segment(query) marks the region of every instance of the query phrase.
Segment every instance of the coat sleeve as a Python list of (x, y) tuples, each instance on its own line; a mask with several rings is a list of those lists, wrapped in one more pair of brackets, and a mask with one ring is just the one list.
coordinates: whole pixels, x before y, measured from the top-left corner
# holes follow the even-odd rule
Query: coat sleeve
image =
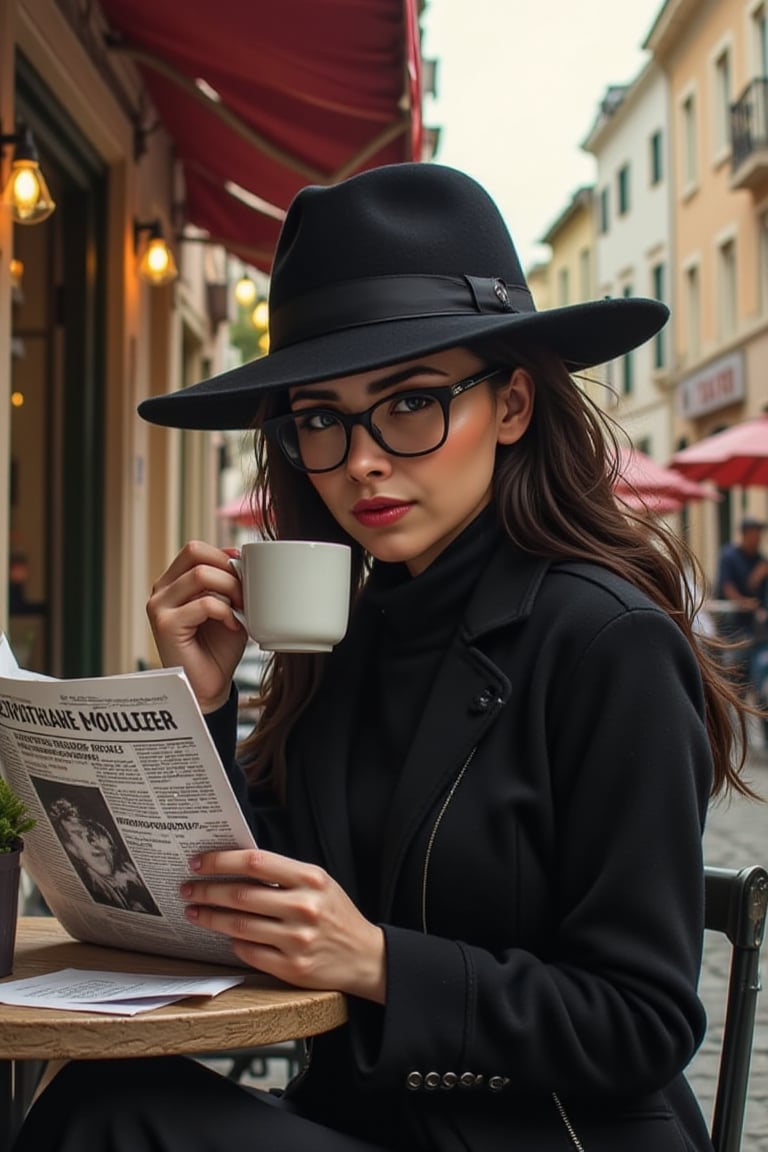
[(468, 1073), (519, 1093), (559, 1092), (581, 1096), (636, 1095), (663, 1087), (685, 1068), (702, 1039), (706, 1019), (697, 992), (703, 933), (703, 873), (701, 835), (711, 780), (711, 756), (703, 719), (704, 701), (697, 661), (679, 629), (657, 609), (644, 609), (619, 613), (573, 652), (562, 650), (559, 671), (532, 688), (544, 694), (545, 748), (555, 826), (551, 892), (552, 931), (543, 953), (512, 947), (495, 954), (467, 943), (385, 925), (388, 970), (387, 1001), (377, 1035), (357, 1024), (353, 1005), (351, 1023), (359, 1074), (383, 1086), (404, 1088), (408, 1072)]
[(236, 739), (238, 695), (234, 684), (228, 702), (218, 710), (205, 716), (207, 726), (238, 802), (247, 820), (258, 845), (265, 849), (287, 855), (293, 855), (292, 839), (289, 834), (286, 813), (276, 800), (270, 789), (248, 783), (243, 767), (236, 758)]

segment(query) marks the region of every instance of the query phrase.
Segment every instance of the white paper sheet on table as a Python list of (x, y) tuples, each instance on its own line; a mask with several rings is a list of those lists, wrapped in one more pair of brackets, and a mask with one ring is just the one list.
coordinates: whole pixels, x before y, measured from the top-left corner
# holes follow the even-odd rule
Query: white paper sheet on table
[(134, 1015), (190, 997), (210, 997), (243, 982), (242, 976), (202, 977), (191, 978), (68, 968), (35, 977), (0, 983), (0, 1002), (19, 1006), (56, 1008), (62, 1010), (125, 1015)]

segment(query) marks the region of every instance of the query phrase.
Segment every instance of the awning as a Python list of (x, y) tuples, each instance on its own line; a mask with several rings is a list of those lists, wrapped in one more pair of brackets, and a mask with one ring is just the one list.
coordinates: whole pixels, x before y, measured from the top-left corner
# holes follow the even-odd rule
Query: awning
[(421, 157), (421, 70), (417, 0), (278, 0), (264, 4), (248, 0), (185, 0), (101, 0), (113, 50), (130, 55), (142, 74), (152, 103), (174, 142), (186, 181), (185, 221), (200, 228), (249, 263), (267, 270), (283, 213), (295, 193), (306, 183), (331, 183), (366, 168)]

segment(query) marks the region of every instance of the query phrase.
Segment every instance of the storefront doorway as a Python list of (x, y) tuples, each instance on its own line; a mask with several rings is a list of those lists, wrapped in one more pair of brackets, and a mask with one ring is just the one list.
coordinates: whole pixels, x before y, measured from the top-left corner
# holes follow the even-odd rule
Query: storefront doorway
[(101, 671), (104, 486), (104, 356), (106, 167), (25, 58), (17, 58), (16, 117), (32, 130), (57, 210), (41, 225), (14, 225), (14, 259), (18, 262), (12, 317), (12, 367), (9, 632), (18, 660), (29, 668), (59, 676), (96, 675)]

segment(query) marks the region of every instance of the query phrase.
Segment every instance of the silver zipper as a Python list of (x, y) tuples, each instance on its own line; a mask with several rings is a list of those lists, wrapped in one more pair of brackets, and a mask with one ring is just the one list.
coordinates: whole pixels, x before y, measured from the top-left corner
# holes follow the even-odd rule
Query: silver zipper
[[(428, 933), (426, 914), (426, 902), (428, 875), (433, 847), (442, 819), (477, 750), (477, 744), (471, 751), (462, 766), (438, 813), (429, 838), (425, 858), (422, 883), (422, 930), (424, 934)], [(552, 1098), (569, 1137), (577, 1152), (584, 1152), (584, 1148), (557, 1093), (552, 1092)]]
[(466, 771), (474, 756), (477, 749), (477, 745), (472, 749), (461, 768), (457, 777), (443, 803), (437, 816), (430, 835), (425, 856), (422, 885), (422, 930), (424, 934), (428, 933), (426, 917), (426, 901), (428, 874), (430, 865), (433, 846), (443, 817)]
[(584, 1148), (577, 1135), (561, 1101), (557, 1093), (552, 1092), (552, 1097), (569, 1137), (573, 1144), (577, 1152), (584, 1152)]

